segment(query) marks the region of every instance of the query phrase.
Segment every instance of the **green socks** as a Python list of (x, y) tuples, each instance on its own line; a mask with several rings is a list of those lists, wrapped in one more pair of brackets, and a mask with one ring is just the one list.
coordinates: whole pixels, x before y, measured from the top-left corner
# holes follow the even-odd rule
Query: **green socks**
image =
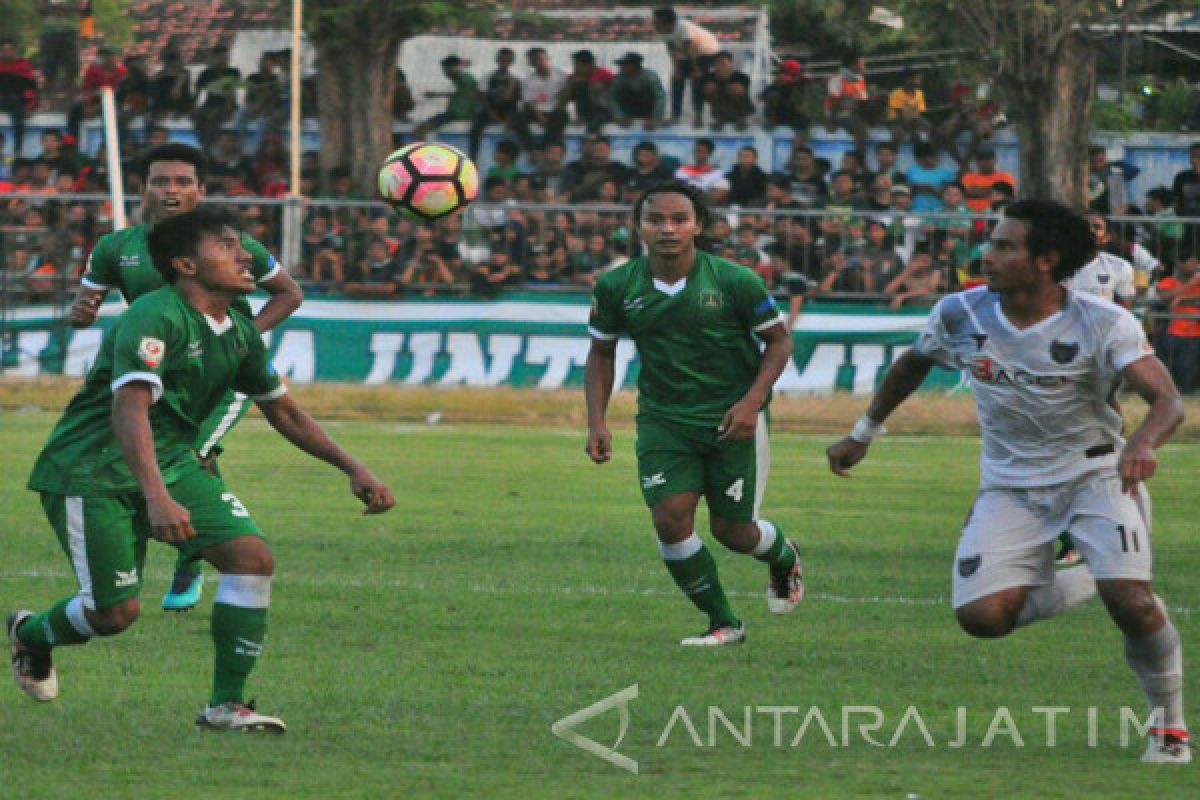
[(676, 544), (658, 543), (667, 568), (675, 582), (700, 610), (708, 615), (711, 624), (736, 626), (741, 624), (734, 614), (719, 581), (716, 564), (710, 552), (698, 535), (693, 532), (690, 537)]
[(246, 681), (260, 656), (265, 638), (267, 613), (271, 577), (267, 576), (233, 575), (222, 574), (214, 601), (211, 624), (214, 653), (213, 689), (209, 705), (214, 706), (230, 701), (243, 702)]
[(773, 572), (779, 574), (784, 574), (791, 570), (796, 560), (796, 553), (787, 543), (787, 539), (772, 522), (764, 519), (760, 519), (755, 521), (760, 531), (760, 542), (751, 553), (755, 558), (768, 564)]
[(31, 649), (44, 651), (56, 646), (75, 645), (85, 643), (96, 634), (84, 616), (82, 598), (78, 596), (72, 596), (58, 601), (49, 609), (26, 619), (18, 631), (18, 640)]

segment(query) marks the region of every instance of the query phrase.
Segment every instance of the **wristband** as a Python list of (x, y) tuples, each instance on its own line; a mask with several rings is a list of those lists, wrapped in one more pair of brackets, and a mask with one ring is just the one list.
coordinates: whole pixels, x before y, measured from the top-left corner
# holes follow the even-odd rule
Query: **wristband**
[(863, 444), (870, 444), (873, 439), (877, 436), (887, 432), (881, 423), (877, 423), (865, 414), (857, 420), (850, 435), (851, 438)]

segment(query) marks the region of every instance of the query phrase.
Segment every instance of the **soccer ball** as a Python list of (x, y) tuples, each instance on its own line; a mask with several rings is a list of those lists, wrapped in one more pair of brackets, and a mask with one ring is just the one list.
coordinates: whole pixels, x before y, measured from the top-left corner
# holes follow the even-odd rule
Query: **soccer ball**
[(479, 188), (479, 178), (476, 166), (468, 157), (453, 147), (444, 144), (416, 142), (395, 151), (387, 157), (378, 174), (378, 183), (381, 196), (397, 212), (413, 220), (430, 222), (453, 213), (476, 198)]

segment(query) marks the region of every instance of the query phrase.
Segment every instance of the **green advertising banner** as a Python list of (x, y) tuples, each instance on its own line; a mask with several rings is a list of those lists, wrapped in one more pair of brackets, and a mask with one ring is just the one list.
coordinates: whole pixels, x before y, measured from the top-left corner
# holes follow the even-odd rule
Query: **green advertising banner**
[[(279, 372), (294, 382), (304, 384), (329, 381), (375, 385), (566, 387), (580, 387), (590, 339), (585, 331), (590, 299), (585, 295), (510, 294), (493, 301), (443, 299), (372, 302), (311, 299), (283, 325), (265, 337)], [(924, 324), (926, 311), (890, 312), (855, 306), (816, 306), (800, 315), (794, 328), (795, 356), (775, 387), (777, 391), (820, 394), (841, 390), (868, 395), (893, 359), (911, 345)], [(103, 331), (122, 312), (121, 304), (106, 304), (97, 327), (76, 331), (67, 326), (60, 309), (39, 307), (8, 311), (0, 339), (0, 375), (32, 377), (47, 374), (84, 375), (94, 359)], [(623, 339), (618, 346), (616, 385), (630, 387), (636, 382), (638, 363), (632, 343)], [(960, 374), (935, 369), (924, 388), (952, 389), (960, 385)]]

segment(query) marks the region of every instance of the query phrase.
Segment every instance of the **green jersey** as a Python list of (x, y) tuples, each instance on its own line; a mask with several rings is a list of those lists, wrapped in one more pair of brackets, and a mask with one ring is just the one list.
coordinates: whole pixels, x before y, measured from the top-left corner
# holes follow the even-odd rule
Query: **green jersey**
[[(86, 288), (97, 290), (118, 289), (127, 303), (131, 303), (144, 294), (162, 287), (166, 283), (152, 262), (147, 244), (147, 239), (151, 224), (141, 224), (104, 235), (95, 243), (80, 283)], [(252, 255), (251, 271), (258, 283), (269, 280), (279, 273), (281, 266), (262, 244), (247, 235), (242, 234), (242, 245)], [(249, 317), (253, 316), (245, 296), (236, 298), (233, 308)]]
[(714, 425), (751, 387), (761, 363), (761, 351), (755, 333), (786, 321), (760, 278), (752, 270), (704, 252), (698, 252), (692, 269), (684, 280), (672, 286), (654, 278), (645, 257), (635, 259), (602, 275), (596, 282), (588, 331), (594, 338), (612, 341), (624, 332), (634, 340), (641, 362), (639, 378), (639, 418), (652, 417), (694, 424)]
[(123, 456), (111, 422), (114, 391), (129, 382), (144, 382), (152, 386), (154, 403), (148, 412), (155, 443), (156, 458), (165, 482), (169, 484), (198, 465), (194, 447), (200, 425), (232, 388), (259, 400), (275, 398), (286, 391), (267, 356), (261, 336), (247, 316), (231, 311), (220, 323), (192, 306), (170, 285), (139, 297), (105, 334), (95, 362), (79, 392), (69, 404), (35, 463), (28, 485), (30, 489), (71, 496), (108, 495), (140, 490)]

